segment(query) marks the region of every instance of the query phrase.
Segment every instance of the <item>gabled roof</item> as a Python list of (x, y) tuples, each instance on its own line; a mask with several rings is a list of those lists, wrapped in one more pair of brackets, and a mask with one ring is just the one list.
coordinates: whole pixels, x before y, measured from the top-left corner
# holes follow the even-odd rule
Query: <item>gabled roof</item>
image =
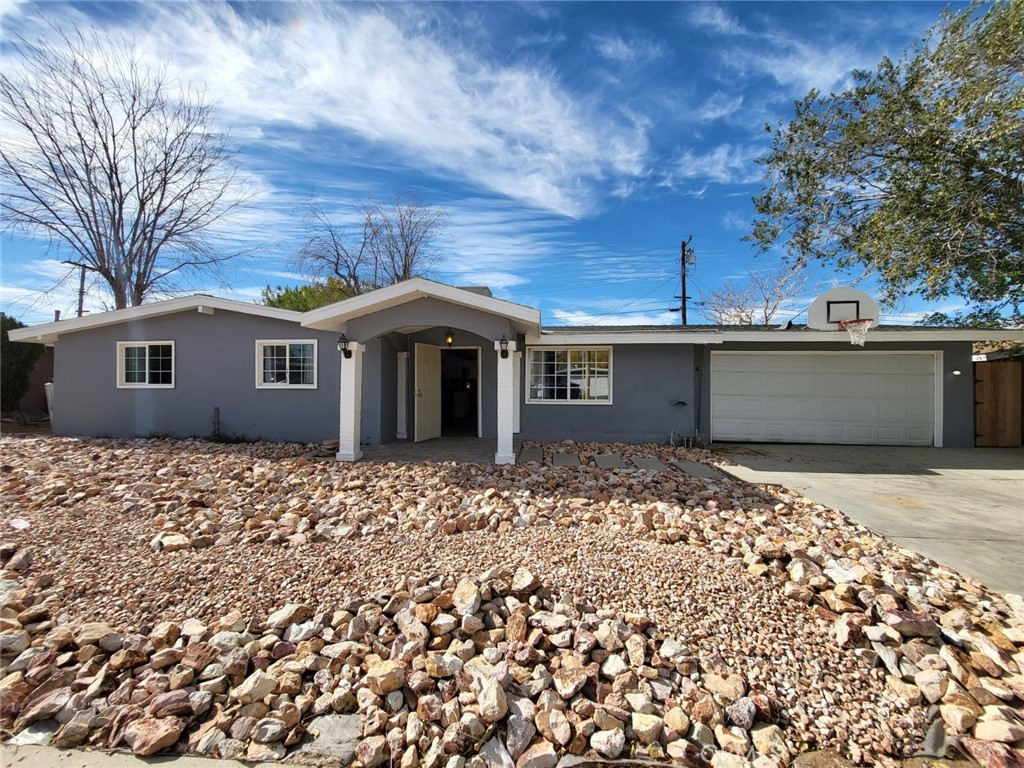
[(301, 325), (321, 330), (339, 330), (342, 325), (350, 320), (385, 309), (401, 305), (422, 298), (432, 298), (507, 318), (523, 327), (523, 332), (538, 333), (540, 329), (540, 310), (499, 299), (475, 291), (451, 286), (417, 277), (357, 296), (305, 313)]
[(12, 330), (8, 333), (11, 341), (42, 343), (53, 343), (63, 334), (108, 326), (135, 320), (194, 310), (204, 314), (212, 314), (217, 310), (228, 311), (296, 322), (300, 321), (304, 313), (200, 294), (167, 300), (124, 309), (111, 311)]

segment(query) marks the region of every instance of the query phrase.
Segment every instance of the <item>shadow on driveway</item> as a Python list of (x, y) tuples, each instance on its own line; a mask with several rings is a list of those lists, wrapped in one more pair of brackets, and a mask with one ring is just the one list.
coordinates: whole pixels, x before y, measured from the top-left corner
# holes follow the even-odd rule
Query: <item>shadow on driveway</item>
[(898, 447), (773, 444), (716, 444), (713, 451), (740, 466), (721, 466), (722, 470), (744, 481), (786, 486), (820, 503), (841, 510), (851, 518), (907, 548), (974, 577), (990, 588), (1005, 592), (1024, 593), (1024, 449), (949, 449)]

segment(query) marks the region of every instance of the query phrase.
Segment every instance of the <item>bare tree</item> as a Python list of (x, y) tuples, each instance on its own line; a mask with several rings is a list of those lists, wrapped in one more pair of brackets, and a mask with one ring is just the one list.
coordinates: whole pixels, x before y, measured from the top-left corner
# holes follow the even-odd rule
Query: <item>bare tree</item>
[(372, 265), (368, 247), (373, 235), (367, 217), (363, 216), (361, 236), (352, 236), (339, 225), (333, 223), (315, 198), (309, 202), (304, 219), (306, 230), (306, 239), (298, 255), (298, 266), (316, 280), (335, 279), (341, 282), (348, 295), (353, 296), (373, 287)]
[(95, 31), (71, 33), (56, 29), (53, 41), (16, 40), (7, 56), (0, 80), (0, 115), (5, 127), (0, 156), (1, 207), (11, 228), (44, 237), (74, 253), (69, 262), (97, 273), (111, 290), (115, 309), (138, 305), (157, 287), (170, 287), (174, 278), (201, 271), (216, 271), (219, 264), (233, 255), (216, 251), (209, 242), (210, 229), (247, 197), (238, 183), (234, 152), (214, 124), (212, 108), (194, 89), (180, 87), (164, 70), (147, 67), (133, 43), (114, 40)]
[(437, 241), (446, 229), (447, 217), (442, 210), (425, 206), (414, 193), (399, 191), (388, 201), (365, 202), (360, 208), (360, 228), (348, 231), (331, 221), (316, 199), (311, 202), (305, 219), (307, 230), (306, 239), (298, 258), (299, 266), (314, 279), (336, 278), (342, 281), (353, 295), (428, 273), (437, 261)]
[(784, 264), (772, 269), (760, 271), (747, 270), (748, 279), (743, 283), (729, 282), (714, 290), (700, 290), (701, 313), (716, 324), (738, 325), (770, 324), (785, 301), (794, 297), (806, 283), (806, 277), (801, 268)]

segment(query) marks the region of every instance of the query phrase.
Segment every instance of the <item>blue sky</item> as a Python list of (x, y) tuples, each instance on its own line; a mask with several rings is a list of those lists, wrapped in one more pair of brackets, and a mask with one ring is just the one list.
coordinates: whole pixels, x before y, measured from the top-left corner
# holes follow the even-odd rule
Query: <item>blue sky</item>
[[(154, 62), (166, 62), (173, 76), (202, 87), (217, 106), (217, 121), (240, 147), (241, 168), (256, 195), (245, 210), (220, 227), (225, 248), (251, 248), (229, 271), (226, 284), (197, 280), (188, 289), (252, 301), (264, 285), (302, 282), (293, 260), (303, 237), (301, 205), (313, 195), (339, 224), (351, 219), (361, 201), (390, 198), (399, 187), (414, 190), (425, 203), (446, 210), (449, 222), (433, 277), (454, 284), (487, 284), (499, 297), (541, 308), (545, 324), (676, 323), (679, 242), (690, 235), (698, 260), (690, 275), (690, 322), (700, 322), (699, 292), (777, 264), (777, 254), (758, 255), (746, 241), (761, 176), (756, 160), (768, 147), (763, 125), (792, 117), (792, 103), (813, 87), (827, 92), (847, 86), (853, 68), (873, 68), (884, 54), (895, 57), (934, 23), (945, 4), (928, 2), (554, 3), (27, 3), (2, 0), (3, 37), (48, 35), (47, 24), (95, 26), (114, 35), (129, 34)], [(76, 305), (77, 280), (49, 290), (66, 269), (48, 244), (6, 234), (1, 241), (0, 308), (30, 324), (50, 320), (56, 308), (68, 317)], [(817, 293), (854, 277), (819, 268), (778, 317), (798, 319)], [(883, 321), (909, 323), (924, 309), (956, 309), (910, 301), (883, 314)], [(98, 312), (110, 303), (101, 286), (90, 283), (86, 307)]]

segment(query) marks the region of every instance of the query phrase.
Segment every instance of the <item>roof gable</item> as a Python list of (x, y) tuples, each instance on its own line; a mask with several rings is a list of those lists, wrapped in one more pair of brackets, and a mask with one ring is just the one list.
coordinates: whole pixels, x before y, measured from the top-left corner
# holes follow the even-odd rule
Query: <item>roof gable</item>
[(305, 313), (301, 325), (321, 330), (337, 330), (350, 320), (424, 298), (431, 298), (507, 318), (524, 326), (525, 332), (540, 333), (540, 314), (539, 310), (492, 297), (475, 291), (455, 287), (417, 277), (363, 294)]

